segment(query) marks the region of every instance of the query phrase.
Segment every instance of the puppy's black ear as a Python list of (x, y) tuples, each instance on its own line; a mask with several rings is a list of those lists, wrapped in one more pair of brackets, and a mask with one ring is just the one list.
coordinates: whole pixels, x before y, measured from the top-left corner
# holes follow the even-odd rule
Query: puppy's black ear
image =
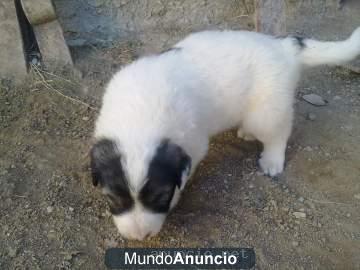
[(184, 173), (189, 174), (191, 167), (191, 159), (181, 147), (173, 143), (168, 140), (164, 140), (158, 147), (149, 165), (147, 181), (141, 190), (139, 198), (143, 205), (148, 209), (155, 212), (164, 213), (168, 212), (176, 187), (181, 188)]
[(175, 176), (176, 186), (181, 187), (181, 182), (183, 174), (185, 173), (189, 174), (191, 169), (191, 159), (183, 149), (179, 146), (175, 144), (170, 142), (169, 140), (165, 140), (159, 147), (153, 161), (152, 160), (152, 165), (157, 164), (164, 168), (165, 167), (172, 172), (173, 176)]
[(118, 154), (116, 154), (116, 146), (114, 142), (108, 139), (103, 139), (99, 141), (92, 147), (92, 148), (90, 152), (90, 164), (92, 176), (92, 182), (94, 186), (96, 186), (100, 183), (102, 186), (102, 173), (107, 166), (108, 166), (108, 162), (114, 159), (114, 158), (118, 158)]

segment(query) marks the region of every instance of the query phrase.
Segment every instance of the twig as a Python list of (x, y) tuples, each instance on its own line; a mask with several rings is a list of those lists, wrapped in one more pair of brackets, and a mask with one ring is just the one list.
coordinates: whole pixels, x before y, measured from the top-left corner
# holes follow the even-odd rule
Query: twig
[(328, 204), (332, 204), (347, 205), (352, 205), (352, 204), (340, 202), (324, 201), (317, 200), (309, 198), (306, 199), (317, 203)]
[(58, 90), (51, 86), (45, 78), (40, 69), (35, 65), (31, 65), (31, 66), (35, 72), (39, 77), (45, 87), (49, 90), (53, 91), (59, 95), (76, 103), (81, 104), (93, 110), (97, 111), (97, 109), (86, 103), (80, 100), (73, 98), (69, 96), (65, 95)]
[(27, 198), (27, 197), (22, 195), (18, 195), (14, 194), (13, 196), (15, 197), (22, 198)]
[(44, 70), (41, 70), (41, 72), (49, 75), (62, 80), (74, 85), (78, 85), (76, 86), (80, 85), (80, 84), (64, 78), (58, 75), (48, 72)]

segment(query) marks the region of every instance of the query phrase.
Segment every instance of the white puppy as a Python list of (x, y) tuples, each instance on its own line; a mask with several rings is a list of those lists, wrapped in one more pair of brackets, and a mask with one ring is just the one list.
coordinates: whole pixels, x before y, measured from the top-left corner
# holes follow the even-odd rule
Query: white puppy
[(99, 117), (96, 123), (95, 137), (97, 141), (91, 152), (91, 163), (94, 185), (100, 184), (103, 191), (107, 196), (116, 226), (123, 236), (140, 240), (159, 232), (168, 212), (177, 202), (181, 191), (197, 165), (207, 153), (209, 138), (217, 133), (238, 126), (238, 136), (247, 139), (256, 139), (262, 142), (264, 147), (259, 164), (264, 173), (273, 176), (283, 171), (286, 145), (292, 128), (294, 92), (302, 67), (326, 64), (336, 65), (352, 60), (360, 54), (360, 28), (358, 28), (348, 40), (337, 42), (323, 42), (295, 37), (278, 38), (252, 32), (240, 31), (209, 31), (192, 34), (164, 53), (142, 58), (125, 67), (114, 76), (107, 87)]

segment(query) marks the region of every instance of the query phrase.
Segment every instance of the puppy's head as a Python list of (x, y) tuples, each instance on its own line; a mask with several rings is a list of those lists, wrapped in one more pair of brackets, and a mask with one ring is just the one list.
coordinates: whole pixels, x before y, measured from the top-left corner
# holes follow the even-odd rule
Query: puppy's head
[(178, 202), (180, 193), (184, 186), (189, 175), (191, 164), (191, 160), (181, 147), (172, 143), (168, 140), (163, 140), (160, 144), (155, 147), (155, 151), (150, 159), (141, 163), (142, 169), (145, 173), (142, 180), (132, 178), (132, 173), (128, 170), (132, 167), (123, 160), (127, 160), (126, 151), (122, 153), (115, 142), (109, 139), (100, 139), (93, 147), (91, 151), (91, 159), (92, 179), (94, 186), (100, 186), (107, 199), (115, 223), (120, 233), (127, 238), (141, 240), (147, 237), (157, 234), (160, 230), (168, 212)]

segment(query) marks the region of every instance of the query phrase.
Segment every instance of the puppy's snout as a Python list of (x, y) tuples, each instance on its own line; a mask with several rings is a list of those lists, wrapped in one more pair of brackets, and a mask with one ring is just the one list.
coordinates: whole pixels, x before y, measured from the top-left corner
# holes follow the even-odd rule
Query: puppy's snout
[(155, 235), (156, 235), (156, 233), (150, 232), (142, 232), (136, 231), (138, 232), (127, 234), (122, 233), (124, 237), (130, 240), (137, 240), (142, 241), (150, 238)]
[(137, 211), (130, 211), (130, 212), (120, 215), (113, 216), (115, 224), (119, 231), (122, 236), (128, 239), (139, 240), (141, 241), (156, 235), (160, 231), (166, 216), (165, 214), (159, 214), (143, 211), (135, 212)]

